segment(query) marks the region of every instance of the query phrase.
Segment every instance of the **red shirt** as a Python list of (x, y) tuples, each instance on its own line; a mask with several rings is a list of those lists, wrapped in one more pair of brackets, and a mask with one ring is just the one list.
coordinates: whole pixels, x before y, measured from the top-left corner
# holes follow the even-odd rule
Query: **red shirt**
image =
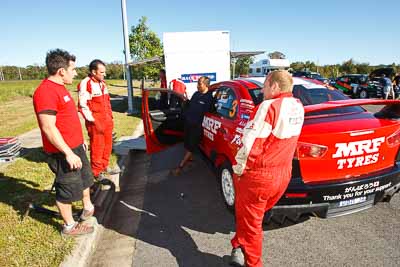
[(170, 82), (170, 86), (172, 90), (181, 94), (185, 94), (186, 92), (186, 86), (182, 80), (178, 79), (175, 79)]
[(66, 143), (70, 148), (74, 148), (84, 143), (81, 125), (74, 101), (69, 92), (64, 85), (61, 85), (47, 79), (45, 79), (34, 92), (33, 99), (33, 104), (41, 132), (44, 150), (49, 153), (54, 153), (61, 152), (53, 145), (52, 145), (43, 131), (38, 118), (38, 114), (43, 111), (50, 110), (56, 112), (56, 126)]

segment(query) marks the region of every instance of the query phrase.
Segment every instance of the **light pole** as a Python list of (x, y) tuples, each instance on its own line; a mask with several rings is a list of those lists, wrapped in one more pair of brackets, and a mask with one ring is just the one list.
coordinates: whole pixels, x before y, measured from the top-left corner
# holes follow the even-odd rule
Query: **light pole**
[(133, 104), (133, 96), (132, 83), (130, 69), (129, 63), (130, 57), (130, 48), (129, 44), (128, 27), (126, 11), (126, 0), (121, 0), (122, 21), (123, 25), (124, 44), (125, 62), (125, 69), (128, 88), (128, 114), (132, 114), (134, 113)]

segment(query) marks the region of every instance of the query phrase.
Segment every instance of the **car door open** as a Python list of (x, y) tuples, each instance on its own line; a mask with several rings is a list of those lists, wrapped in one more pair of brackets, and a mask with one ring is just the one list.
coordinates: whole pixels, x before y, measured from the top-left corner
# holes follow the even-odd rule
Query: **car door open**
[(151, 88), (142, 90), (142, 115), (146, 144), (146, 151), (149, 153), (157, 152), (170, 146), (183, 141), (183, 133), (184, 125), (183, 110), (187, 99), (182, 95), (167, 89)]

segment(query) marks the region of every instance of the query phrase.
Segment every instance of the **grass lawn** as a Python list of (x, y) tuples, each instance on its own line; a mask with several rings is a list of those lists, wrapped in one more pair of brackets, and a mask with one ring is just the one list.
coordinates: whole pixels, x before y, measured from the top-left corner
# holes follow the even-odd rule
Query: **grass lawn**
[[(31, 211), (28, 216), (23, 217), (30, 202), (55, 209), (54, 194), (50, 195), (46, 190), (50, 189), (54, 179), (53, 175), (45, 162), (46, 157), (40, 148), (30, 150), (24, 156), (8, 166), (0, 169), (0, 266), (57, 266), (71, 250), (73, 246), (73, 239), (62, 239), (59, 233), (61, 229), (62, 220)], [(0, 136), (15, 136), (37, 127), (36, 119), (33, 113), (31, 94), (41, 81), (23, 81), (19, 82), (0, 82), (0, 112), (2, 116), (0, 120)], [(127, 99), (113, 102), (114, 129), (118, 137), (132, 134), (134, 129), (140, 120), (139, 118), (126, 115)], [(110, 94), (122, 96), (127, 94), (123, 81), (108, 81)], [(12, 92), (19, 91), (10, 97), (2, 97), (4, 90)], [(76, 83), (69, 87), (76, 101)], [(117, 157), (113, 154), (111, 162), (115, 164)], [(77, 202), (76, 207), (81, 206)]]
[[(0, 137), (16, 136), (26, 132), (35, 128), (37, 128), (36, 118), (33, 110), (32, 99), (32, 95), (34, 91), (40, 83), (40, 80), (33, 80), (29, 81), (0, 81)], [(108, 83), (111, 94), (127, 96), (126, 81), (120, 80), (109, 80)], [(77, 99), (76, 86), (79, 81), (74, 81), (73, 85), (67, 86), (75, 100)], [(134, 81), (134, 87), (138, 89), (139, 81)], [(135, 96), (139, 96), (141, 91), (135, 90), (134, 92)]]

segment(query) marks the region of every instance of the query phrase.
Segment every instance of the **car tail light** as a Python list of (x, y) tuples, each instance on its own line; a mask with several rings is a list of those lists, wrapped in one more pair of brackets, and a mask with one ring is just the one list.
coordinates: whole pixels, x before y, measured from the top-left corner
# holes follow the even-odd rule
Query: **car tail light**
[(299, 159), (302, 158), (322, 158), (326, 153), (328, 149), (328, 147), (326, 146), (308, 143), (305, 143), (299, 142), (296, 149), (295, 158)]
[(387, 138), (387, 143), (389, 147), (394, 147), (400, 144), (400, 129), (398, 130)]
[(309, 195), (306, 193), (286, 193), (285, 196), (287, 198), (305, 198)]

